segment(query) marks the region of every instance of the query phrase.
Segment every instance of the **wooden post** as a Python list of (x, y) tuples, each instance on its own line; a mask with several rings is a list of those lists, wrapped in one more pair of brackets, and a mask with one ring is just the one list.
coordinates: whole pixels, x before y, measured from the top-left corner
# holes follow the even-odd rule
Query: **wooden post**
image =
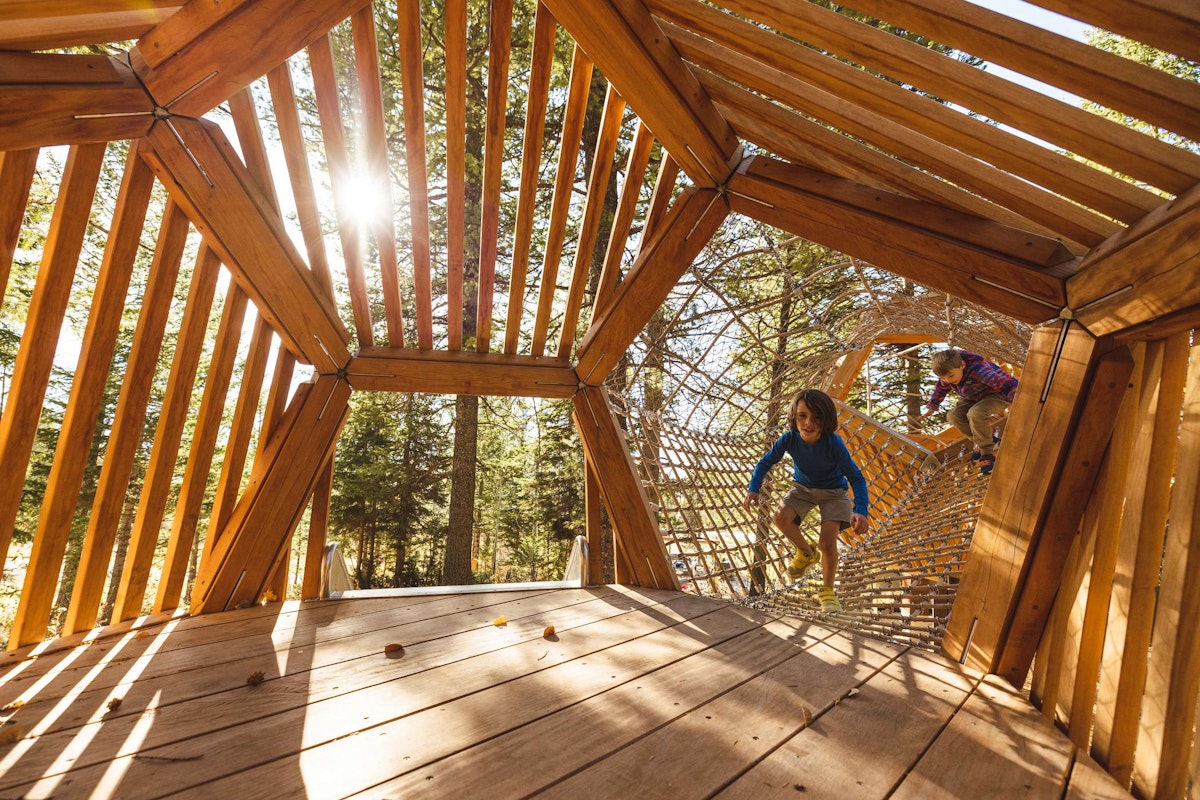
[(334, 460), (332, 456), (321, 470), (313, 491), (307, 548), (301, 593), (301, 600), (319, 599), (321, 587), (321, 574), (328, 527), (334, 466)]

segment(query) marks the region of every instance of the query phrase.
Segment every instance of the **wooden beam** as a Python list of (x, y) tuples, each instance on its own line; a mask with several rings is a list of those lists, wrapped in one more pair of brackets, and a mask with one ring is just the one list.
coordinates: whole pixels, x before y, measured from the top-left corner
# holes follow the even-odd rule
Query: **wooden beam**
[(578, 382), (570, 363), (565, 359), (502, 354), (472, 354), (441, 351), (416, 351), (409, 349), (368, 348), (359, 351), (347, 367), (347, 378), (355, 390), (498, 396), (568, 398), (574, 395)]
[(1196, 280), (1200, 265), (1200, 238), (1194, 234), (1200, 222), (1200, 188), (1200, 183), (1173, 201), (1167, 202), (1141, 220), (1099, 246), (1082, 261), (1076, 274), (1069, 279), (1066, 286), (1068, 302), (1078, 320), (1096, 335), (1118, 333), (1126, 328), (1154, 320), (1200, 303), (1200, 281)]
[(138, 138), (146, 135), (154, 121), (152, 100), (138, 83), (132, 71), (119, 60), (106, 56), (5, 52), (0, 51), (0, 151), (12, 151), (51, 145), (76, 144)]
[[(419, 0), (404, 0), (398, 3), (398, 44), (400, 57), (411, 238), (418, 347), (429, 350), (433, 347), (432, 312), (431, 250), (429, 226), (429, 199), (426, 154), (423, 65)], [(361, 346), (370, 346), (372, 342), (366, 341)]]
[(597, 287), (591, 317), (591, 322), (610, 299), (620, 276), (620, 271), (629, 239), (629, 234), (642, 189), (645, 182), (648, 165), (654, 142), (653, 135), (645, 124), (639, 121), (637, 132), (633, 144), (630, 149), (618, 207), (611, 229), (600, 278)]
[(37, 148), (0, 152), (0, 298), (4, 295), (21, 229), (39, 152)]
[(829, 396), (835, 399), (845, 401), (854, 383), (862, 368), (873, 349), (873, 343), (865, 347), (845, 353), (837, 360), (833, 374), (828, 381), (825, 389)]
[(202, 231), (261, 313), (269, 321), (289, 349), (325, 374), (335, 372), (349, 361), (348, 335), (331, 300), (326, 296), (297, 251), (281, 222), (218, 127), (210, 122), (175, 118), (157, 125), (149, 137), (154, 153), (147, 158), (178, 203), (188, 211), (194, 225)]
[(514, 245), (508, 302), (504, 352), (511, 355), (517, 351), (524, 308), (525, 287), (538, 186), (542, 148), (557, 22), (543, 3), (539, 2), (536, 10), (522, 155), (521, 175), (514, 232)]
[(608, 0), (604, 2), (579, 3), (574, 0), (550, 0), (545, 4), (647, 124), (696, 185), (710, 187), (722, 184), (741, 158), (741, 146), (732, 130), (692, 75), (641, 0)]
[(1060, 475), (1054, 482), (1049, 510), (1042, 528), (1032, 532), (1028, 557), (1015, 602), (1012, 618), (998, 645), (996, 672), (1018, 688), (1023, 686), (1061, 581), (1069, 549), (1077, 533), (1086, 505), (1079, 499), (1091, 496), (1135, 362), (1126, 346), (1100, 356), (1086, 385), (1080, 417), (1074, 436), (1068, 446)]
[(589, 585), (598, 585), (604, 583), (604, 546), (602, 496), (598, 477), (596, 475), (594, 466), (585, 456), (585, 527), (588, 546), (588, 567)]
[(305, 562), (300, 600), (311, 600), (320, 599), (325, 546), (327, 538), (334, 468), (334, 459), (330, 458), (320, 472), (312, 494)]
[(39, 514), (21, 595), (9, 638), (9, 649), (42, 641), (49, 626), (60, 575), (100, 409), (110, 368), (154, 179), (137, 152), (137, 142), (129, 150), (102, 263), (91, 300), (86, 327)]
[(488, 76), (488, 99), (484, 148), (483, 183), (481, 206), (479, 273), (477, 290), (476, 351), (488, 352), (491, 348), (492, 313), (494, 302), (495, 272), (498, 242), (500, 202), (504, 156), (504, 140), (509, 68), (512, 34), (512, 0), (496, 0), (491, 7)]
[(557, 353), (559, 358), (569, 358), (577, 334), (578, 321), (585, 289), (591, 274), (596, 242), (606, 201), (615, 152), (626, 104), (609, 83), (592, 164), (580, 231), (576, 247), (574, 262)]
[(646, 243), (626, 278), (618, 285), (611, 302), (594, 322), (578, 347), (576, 371), (582, 383), (599, 386), (629, 347), (728, 214), (729, 206), (724, 198), (712, 190), (689, 188), (682, 192), (671, 211)]
[(447, 208), (447, 301), (448, 350), (455, 351), (462, 349), (465, 211), (466, 157), (466, 81), (467, 15), (466, 0), (446, 0), (444, 4), (445, 39), (445, 81)]
[(628, 557), (632, 584), (645, 587), (679, 589), (678, 578), (669, 566), (658, 523), (648, 504), (637, 472), (604, 390), (594, 386), (583, 386), (575, 396), (573, 419), (589, 463), (594, 466), (600, 490), (614, 527), (614, 537)]
[(0, 572), (6, 563), (31, 453), (78, 261), (106, 148), (104, 144), (75, 145), (69, 151), (37, 278), (27, 313), (6, 402), (0, 421), (0, 462), (6, 466), (0, 472)]
[(43, 0), (5, 0), (0, 6), (0, 50), (50, 50), (98, 43), (117, 42), (138, 38), (173, 14), (184, 4), (183, 0), (73, 0), (69, 2), (48, 3)]
[(995, 669), (1000, 644), (1018, 594), (1020, 577), (1028, 556), (1032, 532), (1043, 527), (1062, 460), (1072, 438), (1084, 384), (1095, 350), (1095, 339), (1076, 324), (1058, 322), (1035, 330), (1021, 380), (1006, 428), (1003, 447), (984, 500), (944, 638), (943, 648), (951, 658), (988, 673)]
[(197, 118), (328, 32), (341, 21), (368, 4), (367, 0), (226, 0), (222, 2), (191, 2), (145, 35), (129, 53), (130, 63), (156, 104), (178, 115)]
[(892, 195), (825, 174), (757, 156), (728, 183), (733, 210), (875, 264), (934, 288), (987, 306), (1031, 323), (1055, 317), (1066, 299), (1062, 280), (1049, 269), (1067, 253), (1058, 242), (906, 197)]
[(165, 209), (123, 379), (88, 524), (75, 583), (63, 627), (64, 635), (85, 631), (95, 625), (121, 516), (125, 509), (126, 497), (137, 451), (142, 441), (147, 407), (190, 225), (185, 214), (168, 198)]
[(287, 548), (294, 527), (301, 516), (323, 467), (328, 463), (349, 410), (350, 385), (335, 376), (324, 375), (298, 389), (283, 419), (254, 467), (249, 482), (225, 530), (219, 536), (210, 560), (195, 582), (190, 610), (194, 614), (214, 612), (257, 603)]

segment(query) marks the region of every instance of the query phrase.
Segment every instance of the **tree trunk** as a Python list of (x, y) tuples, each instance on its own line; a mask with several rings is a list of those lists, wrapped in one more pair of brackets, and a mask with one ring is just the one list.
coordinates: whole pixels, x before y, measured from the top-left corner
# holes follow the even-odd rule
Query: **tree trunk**
[(470, 559), (473, 536), (474, 510), (478, 440), (478, 396), (458, 395), (456, 401), (455, 438), (449, 518), (449, 524), (443, 573), (443, 583), (447, 585), (463, 585), (471, 583)]

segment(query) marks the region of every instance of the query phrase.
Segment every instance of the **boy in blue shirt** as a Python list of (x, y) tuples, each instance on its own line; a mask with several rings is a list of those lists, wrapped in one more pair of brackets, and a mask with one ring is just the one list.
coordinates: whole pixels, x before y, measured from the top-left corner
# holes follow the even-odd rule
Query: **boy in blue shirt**
[[(823, 588), (816, 595), (824, 611), (841, 611), (841, 606), (834, 589), (838, 557), (837, 544), (840, 530), (848, 526), (861, 536), (867, 529), (868, 502), (866, 482), (836, 430), (838, 425), (836, 408), (829, 396), (819, 390), (808, 389), (799, 391), (788, 410), (789, 430), (778, 439), (755, 467), (743, 506), (751, 511), (759, 504), (762, 483), (771, 467), (787, 453), (793, 461), (793, 485), (773, 515), (774, 524), (798, 549), (798, 553), (786, 570), (790, 579), (799, 580), (810, 566), (821, 560)], [(814, 507), (821, 509), (819, 552), (813, 548), (798, 525)], [(847, 491), (847, 483), (853, 489), (854, 501), (852, 506)]]

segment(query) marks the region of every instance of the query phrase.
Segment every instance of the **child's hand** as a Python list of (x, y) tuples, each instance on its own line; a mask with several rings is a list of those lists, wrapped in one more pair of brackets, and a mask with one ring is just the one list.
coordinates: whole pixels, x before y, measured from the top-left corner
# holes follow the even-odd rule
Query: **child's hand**
[(850, 522), (850, 526), (856, 534), (861, 535), (865, 534), (868, 526), (866, 517), (860, 514), (853, 514)]
[(752, 511), (757, 507), (760, 501), (760, 493), (756, 492), (748, 492), (748, 493), (743, 503), (745, 510)]

